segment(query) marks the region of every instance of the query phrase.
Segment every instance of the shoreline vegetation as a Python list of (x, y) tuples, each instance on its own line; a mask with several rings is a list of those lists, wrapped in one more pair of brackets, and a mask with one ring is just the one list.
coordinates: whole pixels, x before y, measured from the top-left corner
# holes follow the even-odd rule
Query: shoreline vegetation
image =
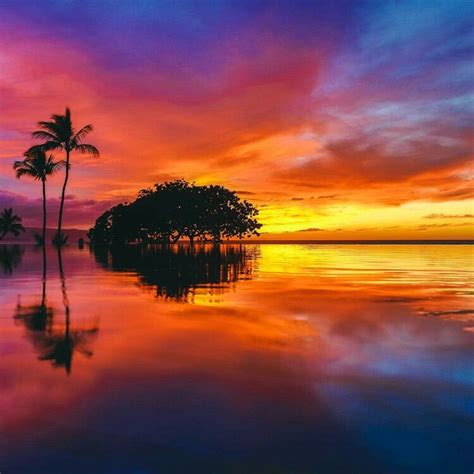
[[(99, 150), (93, 145), (84, 143), (84, 139), (93, 131), (93, 124), (87, 124), (78, 130), (73, 127), (70, 108), (66, 106), (64, 115), (52, 114), (50, 121), (38, 121), (38, 129), (31, 134), (33, 138), (43, 140), (42, 144), (31, 146), (23, 155), (24, 159), (12, 163), (17, 178), (28, 177), (42, 184), (42, 224), (41, 233), (35, 228), (31, 240), (44, 247), (48, 236), (54, 246), (61, 247), (67, 244), (69, 231), (82, 246), (88, 237), (90, 245), (172, 244), (187, 242), (191, 245), (210, 243), (214, 244), (229, 243), (287, 244), (396, 245), (465, 245), (474, 244), (474, 239), (275, 239), (264, 237), (258, 239), (262, 225), (257, 219), (259, 211), (253, 204), (240, 198), (237, 193), (219, 185), (197, 185), (181, 179), (156, 184), (152, 187), (140, 190), (134, 202), (119, 204), (109, 209), (96, 219), (94, 226), (88, 232), (77, 229), (63, 229), (62, 225), (66, 191), (71, 166), (70, 162), (73, 151), (96, 157), (100, 156)], [(61, 193), (57, 228), (53, 234), (47, 226), (47, 209), (46, 186), (48, 179), (63, 169), (65, 173)], [(22, 224), (22, 218), (14, 213), (13, 208), (5, 208), (0, 215), (0, 243), (29, 243), (18, 237), (23, 233), (27, 237), (27, 231)], [(58, 159), (55, 155), (58, 151), (64, 153), (64, 159)], [(15, 239), (7, 239), (10, 233)]]
[[(51, 241), (57, 248), (66, 245), (69, 236), (62, 232), (62, 224), (66, 189), (69, 177), (71, 152), (75, 151), (96, 157), (100, 156), (99, 150), (93, 145), (84, 143), (84, 139), (93, 129), (93, 124), (88, 124), (82, 127), (77, 132), (73, 125), (70, 108), (66, 107), (64, 115), (53, 114), (50, 121), (41, 121), (37, 122), (38, 129), (32, 133), (32, 138), (44, 141), (40, 144), (31, 146), (23, 155), (25, 159), (14, 161), (13, 168), (18, 179), (25, 176), (42, 183), (42, 208), (43, 218), (41, 234), (35, 234), (35, 240), (38, 245), (45, 246), (46, 242), (47, 216), (46, 181), (64, 167), (65, 172), (60, 201), (57, 230)], [(11, 213), (13, 209), (5, 209), (0, 219), (0, 241), (8, 233), (12, 233), (16, 236), (19, 232), (10, 226), (4, 216), (7, 211)], [(45, 153), (61, 151), (65, 153), (65, 160), (57, 160), (54, 154)], [(16, 215), (17, 223), (21, 224), (22, 219)], [(24, 227), (19, 231), (24, 232)]]
[[(237, 193), (219, 185), (199, 186), (181, 179), (177, 179), (140, 190), (135, 201), (116, 205), (102, 214), (87, 234), (91, 244), (101, 245), (141, 243), (175, 243), (186, 238), (192, 246), (195, 242), (219, 244), (225, 239), (236, 238), (241, 239), (260, 235), (258, 231), (262, 226), (256, 219), (259, 212), (254, 205), (245, 200), (241, 200)], [(64, 167), (65, 171), (61, 194), (57, 230), (51, 241), (58, 248), (67, 244), (68, 236), (63, 230), (62, 225), (66, 190), (69, 178), (71, 153), (75, 151), (95, 157), (100, 157), (99, 151), (94, 145), (83, 143), (88, 134), (93, 131), (93, 124), (87, 124), (77, 131), (73, 126), (70, 107), (66, 107), (64, 115), (52, 114), (50, 121), (39, 121), (31, 137), (44, 141), (40, 144), (32, 146), (24, 153), (24, 159), (15, 161), (13, 165), (17, 178), (30, 177), (42, 184), (42, 232), (34, 235), (35, 243), (44, 247), (46, 243), (47, 213), (46, 181)], [(9, 233), (17, 236), (25, 230), (21, 224), (22, 220), (20, 216), (14, 215), (12, 209), (5, 209), (0, 217), (0, 241)], [(65, 158), (60, 160), (48, 152), (64, 152)], [(83, 245), (84, 239), (80, 237), (79, 241)]]
[(237, 193), (219, 185), (200, 186), (181, 179), (163, 183), (141, 190), (134, 202), (119, 204), (106, 211), (98, 218), (88, 234), (91, 244), (97, 245), (126, 244), (140, 243), (145, 244), (159, 243), (164, 244), (176, 243), (186, 239), (192, 245), (197, 242), (218, 244), (232, 238), (243, 239), (261, 235), (257, 232), (262, 226), (256, 219), (259, 211), (253, 204), (240, 198)]
[[(248, 238), (246, 239), (227, 239), (219, 242), (219, 245), (233, 245), (238, 244), (261, 245), (474, 245), (474, 239), (432, 239), (418, 240), (414, 239), (402, 240), (359, 240), (353, 239), (329, 240), (319, 240), (311, 239), (305, 240), (297, 239), (293, 240), (289, 239), (262, 239)], [(38, 245), (32, 235), (29, 240), (13, 239), (7, 239), (0, 241), (0, 245), (8, 246), (21, 245)], [(142, 245), (175, 246), (190, 245), (189, 240), (179, 240), (173, 243), (156, 242), (154, 243), (138, 243), (126, 244), (130, 246)], [(64, 230), (68, 232), (80, 232), (75, 240), (84, 240), (84, 244), (89, 244), (91, 243), (83, 238), (87, 235), (87, 230), (69, 229)], [(211, 242), (200, 242), (198, 241), (191, 245), (215, 245)], [(54, 232), (57, 229), (46, 229)], [(26, 232), (29, 232), (27, 227)]]

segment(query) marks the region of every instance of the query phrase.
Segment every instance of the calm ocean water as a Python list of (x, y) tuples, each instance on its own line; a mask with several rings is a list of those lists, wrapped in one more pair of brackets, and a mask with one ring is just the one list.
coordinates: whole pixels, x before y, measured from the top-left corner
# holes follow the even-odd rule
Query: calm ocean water
[(34, 473), (334, 473), (471, 473), (474, 467), (474, 246), (456, 245), (257, 245), (212, 247), (132, 248), (105, 252), (65, 248), (59, 256), (52, 248), (45, 254), (31, 246), (0, 246), (0, 470), (1, 474)]

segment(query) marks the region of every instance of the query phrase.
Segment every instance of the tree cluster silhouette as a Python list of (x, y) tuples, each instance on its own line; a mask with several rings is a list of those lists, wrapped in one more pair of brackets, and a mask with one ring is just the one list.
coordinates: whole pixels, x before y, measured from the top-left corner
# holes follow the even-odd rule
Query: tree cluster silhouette
[(224, 239), (236, 237), (241, 238), (257, 235), (261, 225), (257, 220), (258, 210), (250, 203), (241, 199), (236, 193), (218, 185), (199, 186), (184, 180), (174, 180), (140, 191), (136, 200), (131, 203), (118, 205), (108, 210), (97, 219), (95, 225), (88, 233), (91, 242), (101, 244), (125, 244), (134, 242), (151, 243), (174, 243), (181, 239), (188, 239), (192, 245), (195, 241), (219, 243)]

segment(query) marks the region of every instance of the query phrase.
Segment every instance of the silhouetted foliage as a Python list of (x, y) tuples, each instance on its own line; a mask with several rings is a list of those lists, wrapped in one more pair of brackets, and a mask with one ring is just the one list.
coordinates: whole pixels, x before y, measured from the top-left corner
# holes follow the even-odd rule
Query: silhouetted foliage
[(0, 245), (0, 264), (5, 274), (11, 274), (16, 267), (21, 263), (22, 257), (24, 251), (22, 247), (18, 245)]
[(194, 294), (198, 288), (204, 288), (207, 293), (218, 293), (223, 291), (238, 280), (251, 278), (253, 266), (256, 257), (254, 251), (241, 245), (228, 245), (222, 247), (211, 245), (200, 245), (193, 247), (186, 245), (177, 244), (170, 246), (166, 245), (130, 246), (121, 247), (113, 246), (109, 249), (100, 246), (92, 248), (96, 259), (103, 267), (116, 271), (132, 271), (138, 273), (140, 286), (147, 288), (156, 288), (156, 296), (183, 301), (192, 300)]
[(64, 115), (57, 114), (51, 115), (51, 121), (42, 121), (38, 122), (38, 130), (32, 133), (34, 138), (44, 140), (43, 144), (34, 146), (29, 149), (27, 153), (34, 153), (39, 150), (46, 151), (61, 150), (65, 152), (66, 158), (64, 163), (66, 171), (61, 196), (57, 233), (53, 241), (54, 245), (63, 246), (67, 241), (67, 237), (62, 234), (62, 222), (65, 194), (69, 176), (70, 164), (70, 155), (72, 151), (99, 157), (99, 150), (94, 146), (83, 142), (85, 138), (94, 129), (91, 124), (86, 125), (76, 131), (72, 122), (70, 109), (67, 106)]
[(14, 214), (12, 208), (5, 208), (0, 215), (0, 241), (9, 233), (13, 234), (14, 236), (18, 236), (20, 233), (25, 231), (25, 230), (21, 223), (22, 219), (18, 215)]
[(93, 243), (103, 244), (140, 242), (147, 243), (159, 242), (166, 243), (173, 243), (186, 237), (192, 244), (196, 241), (218, 243), (225, 239), (234, 237), (241, 238), (257, 235), (261, 225), (256, 219), (258, 211), (251, 203), (240, 199), (236, 193), (218, 185), (200, 186), (181, 180), (176, 180), (142, 190), (134, 202), (127, 204), (120, 204), (108, 210), (97, 219), (95, 225), (89, 232), (89, 237)]
[(46, 181), (48, 177), (54, 175), (65, 163), (61, 161), (55, 161), (52, 155), (46, 156), (46, 154), (43, 150), (33, 147), (24, 153), (25, 158), (21, 161), (15, 161), (13, 166), (16, 172), (16, 176), (18, 179), (24, 176), (30, 177), (42, 183), (43, 215), (42, 232), (41, 236), (35, 235), (35, 239), (38, 245), (40, 243), (45, 244), (46, 226), (47, 213), (46, 210)]

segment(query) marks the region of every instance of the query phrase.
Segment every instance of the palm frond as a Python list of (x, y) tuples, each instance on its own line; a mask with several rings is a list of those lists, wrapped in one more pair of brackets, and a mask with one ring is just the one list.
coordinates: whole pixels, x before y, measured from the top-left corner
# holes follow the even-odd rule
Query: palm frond
[(23, 176), (28, 176), (33, 178), (36, 180), (46, 180), (48, 176), (52, 175), (64, 165), (63, 161), (55, 162), (53, 155), (46, 156), (44, 150), (39, 147), (33, 147), (25, 152), (25, 159), (22, 161), (16, 161), (13, 166), (16, 171), (16, 177), (19, 178)]
[(53, 175), (65, 166), (65, 161), (63, 160), (58, 161), (54, 161), (54, 156), (50, 155), (47, 160), (45, 167), (46, 176), (47, 175)]
[(88, 124), (80, 129), (74, 136), (73, 139), (77, 144), (81, 143), (81, 142), (85, 136), (89, 133), (93, 131), (93, 126), (92, 124)]
[(22, 219), (17, 215), (13, 213), (13, 208), (5, 208), (2, 212), (0, 216), (0, 229), (2, 233), (2, 237), (7, 233), (13, 233), (16, 237), (20, 232), (25, 231), (24, 227), (21, 225)]
[(75, 148), (77, 150), (81, 153), (85, 154), (89, 154), (95, 157), (99, 157), (100, 155), (99, 151), (95, 146), (88, 144), (77, 144)]
[(25, 228), (19, 223), (14, 223), (10, 225), (10, 231), (16, 236), (18, 236), (20, 233), (25, 231)]
[(58, 136), (54, 133), (49, 132), (51, 131), (42, 130), (38, 130), (31, 133), (34, 138), (47, 140), (52, 141), (59, 141), (59, 140)]
[[(44, 154), (44, 150), (42, 146), (43, 145), (34, 145), (36, 146), (32, 146), (22, 154), (26, 158), (34, 158), (39, 155)], [(23, 162), (18, 162), (21, 163)]]
[(63, 144), (59, 142), (53, 141), (48, 141), (41, 145), (40, 146), (43, 151), (50, 151), (64, 148)]
[(20, 168), (16, 170), (16, 175), (17, 179), (19, 179), (24, 176), (28, 176), (33, 178), (36, 180), (40, 179), (38, 173), (32, 170), (25, 167), (26, 168)]
[(51, 121), (42, 121), (38, 122), (38, 126), (41, 130), (51, 134), (55, 136), (55, 140), (61, 142), (66, 143), (70, 141), (74, 134), (70, 117), (66, 112), (66, 115), (52, 114)]
[(39, 128), (52, 134), (59, 138), (61, 131), (59, 125), (59, 124), (54, 121), (39, 121), (37, 124)]
[(35, 146), (31, 146), (23, 155), (26, 157), (30, 156), (30, 155), (35, 153), (38, 151), (44, 151), (43, 149), (43, 145), (33, 145)]

